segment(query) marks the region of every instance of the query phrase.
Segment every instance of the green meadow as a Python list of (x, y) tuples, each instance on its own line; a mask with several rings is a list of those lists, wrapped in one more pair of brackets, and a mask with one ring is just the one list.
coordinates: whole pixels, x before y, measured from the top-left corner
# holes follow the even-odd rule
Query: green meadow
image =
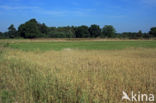
[(63, 42), (65, 41), (61, 42), (26, 42), (14, 43), (10, 43), (8, 46), (15, 49), (19, 49), (27, 51), (36, 50), (43, 50), (41, 51), (50, 50), (62, 50), (67, 48), (69, 49), (73, 49), (90, 50), (117, 50), (129, 48), (156, 48), (156, 41), (154, 40), (152, 41), (71, 41)]

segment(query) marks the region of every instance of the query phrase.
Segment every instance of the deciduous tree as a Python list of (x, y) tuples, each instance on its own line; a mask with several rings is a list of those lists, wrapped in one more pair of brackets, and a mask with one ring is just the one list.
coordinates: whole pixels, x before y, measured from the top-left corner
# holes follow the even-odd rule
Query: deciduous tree
[(156, 37), (156, 27), (152, 27), (150, 30), (149, 34), (154, 37)]
[(78, 27), (77, 28), (75, 33), (77, 38), (86, 38), (90, 37), (90, 34), (88, 30), (89, 29), (88, 26), (83, 25)]
[(16, 29), (12, 23), (8, 28), (8, 34), (10, 38), (14, 38), (18, 36), (17, 33)]
[(107, 25), (103, 27), (101, 37), (106, 37), (110, 38), (115, 37), (116, 30), (115, 29), (112, 25)]
[(101, 32), (101, 30), (99, 26), (100, 25), (93, 24), (95, 25), (91, 25), (89, 29), (90, 35), (92, 37), (96, 37), (100, 36)]

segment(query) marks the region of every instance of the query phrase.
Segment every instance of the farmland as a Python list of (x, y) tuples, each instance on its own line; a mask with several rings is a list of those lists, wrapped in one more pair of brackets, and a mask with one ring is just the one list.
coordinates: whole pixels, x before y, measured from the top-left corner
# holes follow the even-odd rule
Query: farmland
[(131, 91), (149, 94), (156, 94), (156, 41), (154, 40), (0, 40), (0, 103), (16, 103), (14, 102), (23, 103), (116, 103), (129, 102), (127, 101), (122, 101), (122, 91), (126, 91), (127, 93), (131, 93)]
[(27, 40), (21, 41), (21, 42), (17, 40), (18, 41), (5, 41), (3, 42), (8, 43), (8, 46), (15, 49), (19, 49), (27, 51), (32, 51), (39, 50), (43, 51), (52, 50), (57, 50), (70, 49), (87, 50), (119, 50), (129, 48), (156, 48), (156, 41), (154, 40), (147, 41), (145, 40), (137, 40), (139, 41), (134, 40), (130, 41), (126, 40), (125, 41), (117, 40), (116, 41), (112, 40), (102, 41), (98, 40), (92, 41), (95, 39), (91, 40), (83, 40), (79, 41), (79, 39), (77, 40), (63, 40), (62, 38), (62, 41), (57, 40), (53, 41), (48, 40), (48, 42), (45, 40), (37, 40), (31, 41)]

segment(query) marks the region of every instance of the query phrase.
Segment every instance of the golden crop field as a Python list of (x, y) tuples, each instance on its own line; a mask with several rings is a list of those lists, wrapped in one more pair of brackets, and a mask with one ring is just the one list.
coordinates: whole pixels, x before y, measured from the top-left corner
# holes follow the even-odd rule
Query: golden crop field
[[(24, 51), (19, 49), (15, 49), (7, 47), (0, 47), (0, 103), (129, 103), (130, 101), (126, 100), (122, 100), (122, 92), (124, 91), (130, 94), (133, 90), (136, 94), (141, 93), (151, 94), (156, 94), (156, 48), (127, 48), (119, 50), (83, 50), (66, 48), (61, 50), (52, 50), (42, 51), (38, 50), (34, 51)], [(142, 101), (141, 103), (146, 103), (146, 101)]]

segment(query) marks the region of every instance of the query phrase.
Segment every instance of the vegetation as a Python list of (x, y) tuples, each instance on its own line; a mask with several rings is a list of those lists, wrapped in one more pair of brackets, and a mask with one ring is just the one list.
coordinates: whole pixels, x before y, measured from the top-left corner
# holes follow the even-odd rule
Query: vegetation
[(19, 33), (21, 37), (28, 38), (34, 38), (42, 36), (41, 35), (42, 30), (43, 32), (43, 27), (42, 29), (41, 25), (39, 25), (35, 19), (33, 19), (29, 21), (24, 24), (20, 25), (19, 28)]
[(99, 37), (101, 34), (101, 30), (99, 26), (100, 25), (93, 24), (95, 25), (91, 25), (91, 27), (89, 29), (90, 37), (94, 37), (92, 38)]
[(151, 28), (150, 33), (151, 36), (156, 37), (156, 27), (152, 27), (154, 28)]
[(72, 42), (67, 41), (57, 42), (58, 41), (54, 42), (46, 42), (48, 41), (42, 42), (41, 41), (35, 42), (28, 42), (24, 41), (26, 42), (13, 43), (9, 44), (9, 47), (16, 49), (20, 49), (26, 51), (39, 50), (43, 51), (52, 50), (63, 50), (67, 48), (69, 49), (73, 49), (90, 50), (117, 50), (129, 48), (156, 48), (156, 42), (155, 40), (151, 41), (153, 40), (149, 41), (70, 41)]
[(107, 25), (105, 26), (101, 29), (99, 25), (94, 24), (89, 27), (85, 25), (79, 26), (75, 26), (57, 27), (49, 27), (44, 24), (45, 23), (40, 24), (36, 19), (31, 19), (25, 23), (20, 25), (17, 31), (13, 24), (12, 23), (8, 29), (8, 32), (2, 33), (0, 33), (0, 38), (122, 38), (137, 39), (144, 38), (148, 39), (154, 37), (156, 37), (156, 27), (152, 27), (149, 33), (142, 33), (142, 32), (140, 29), (139, 32), (135, 32), (117, 33), (116, 32), (115, 28), (111, 25)]
[(101, 37), (106, 37), (111, 38), (115, 37), (115, 32), (116, 32), (113, 26), (109, 25), (105, 25), (107, 26), (104, 26), (102, 30), (102, 34)]
[(9, 38), (14, 38), (18, 36), (17, 33), (16, 29), (12, 23), (8, 29), (8, 32)]
[(84, 26), (77, 27), (75, 33), (77, 38), (86, 38), (90, 37), (90, 34), (88, 30), (89, 28), (88, 27), (83, 25)]
[[(52, 42), (50, 41), (45, 43), (41, 40), (37, 41), (27, 40), (22, 41), (22, 40), (13, 41), (9, 40), (0, 41), (0, 103), (62, 103), (117, 103), (128, 102), (126, 101), (122, 101), (122, 91), (126, 91), (127, 93), (131, 93), (131, 91), (143, 93), (151, 93), (156, 94), (156, 75), (155, 77), (156, 71), (156, 62), (156, 45), (155, 41), (116, 41), (108, 42), (110, 41), (102, 42), (85, 41), (78, 42), (71, 41), (69, 42)], [(104, 45), (109, 48), (115, 48), (117, 43), (119, 46), (130, 47), (128, 48), (113, 50), (110, 49), (106, 50), (98, 50), (94, 47), (94, 42), (97, 47)], [(32, 50), (26, 51), (20, 50), (23, 48), (27, 49), (38, 48), (46, 49), (46, 45), (49, 49), (50, 47), (55, 48), (55, 44), (57, 48), (60, 47), (59, 51), (49, 50), (43, 52), (39, 50), (31, 51)], [(85, 45), (85, 48), (92, 48), (96, 50), (81, 50), (81, 42)], [(76, 46), (80, 49), (69, 49)], [(19, 47), (19, 49), (11, 49), (15, 47)], [(152, 48), (145, 49), (149, 46)], [(136, 48), (131, 48), (134, 46)]]

